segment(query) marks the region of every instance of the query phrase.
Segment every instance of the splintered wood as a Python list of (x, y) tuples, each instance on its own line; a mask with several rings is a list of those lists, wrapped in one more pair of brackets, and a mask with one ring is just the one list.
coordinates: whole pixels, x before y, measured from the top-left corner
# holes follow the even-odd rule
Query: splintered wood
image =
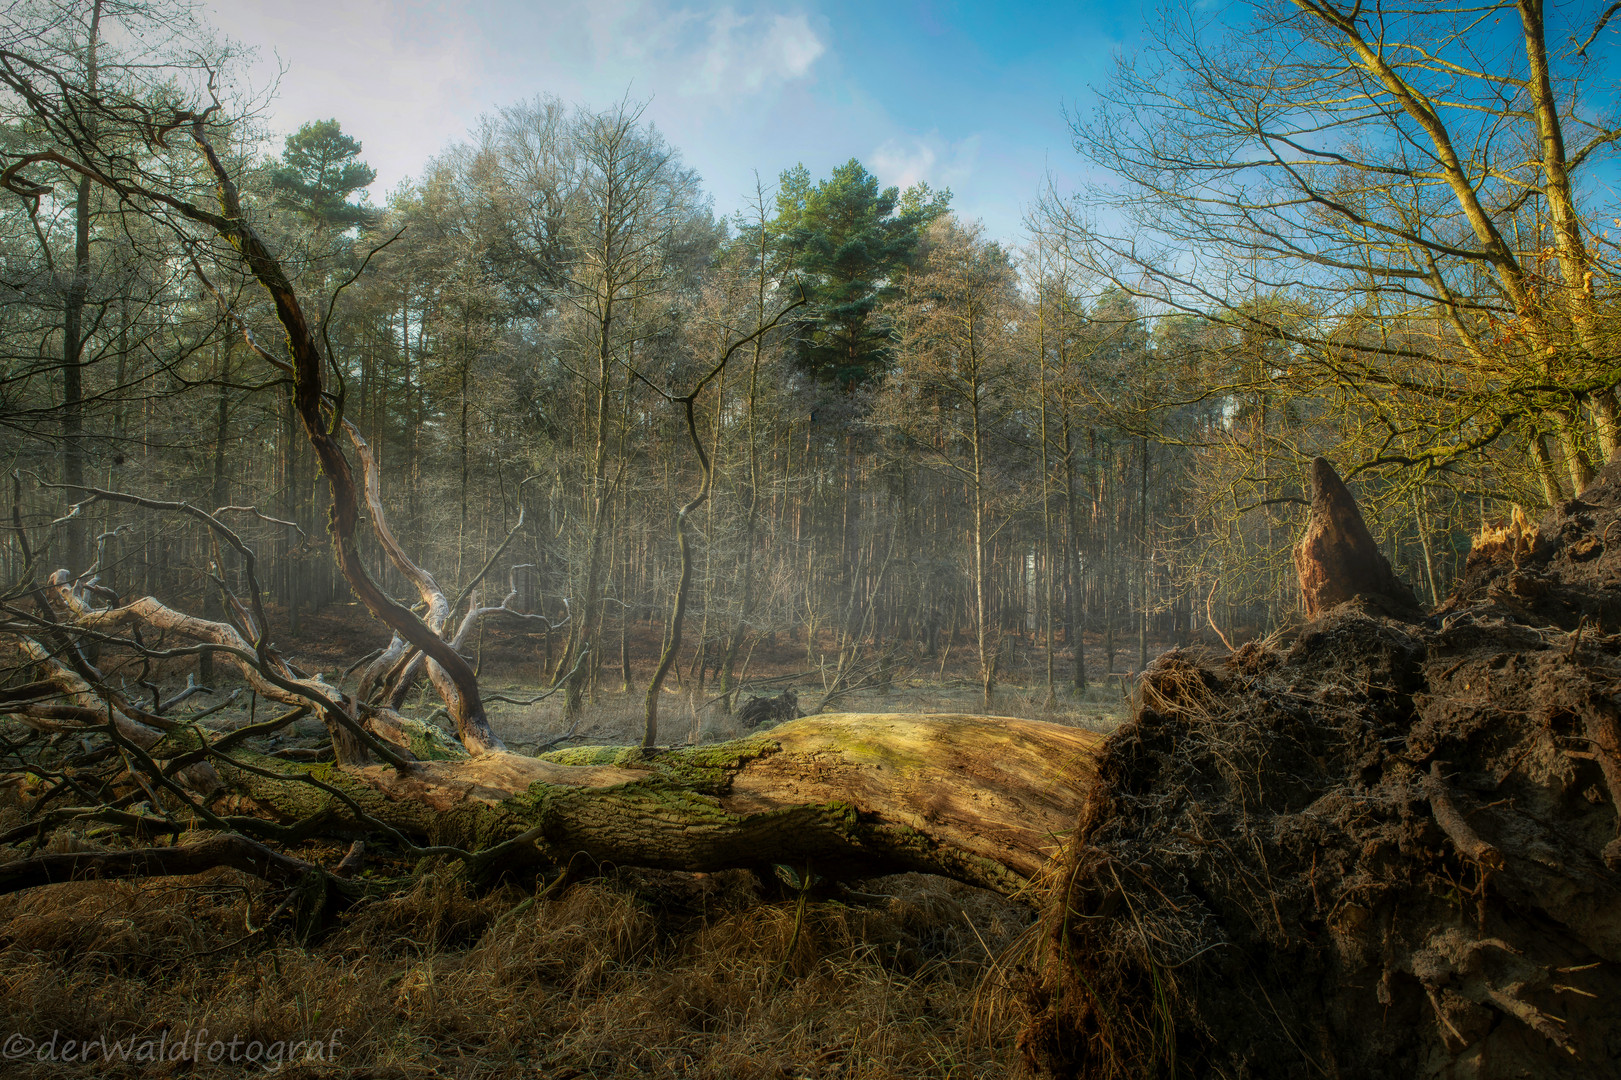
[(1313, 499), (1306, 534), (1295, 550), (1294, 557), (1307, 619), (1312, 617), (1364, 593), (1378, 595), (1404, 608), (1416, 609), (1420, 606), (1408, 585), (1397, 577), (1375, 542), (1352, 495), (1327, 459), (1319, 457), (1312, 462)]

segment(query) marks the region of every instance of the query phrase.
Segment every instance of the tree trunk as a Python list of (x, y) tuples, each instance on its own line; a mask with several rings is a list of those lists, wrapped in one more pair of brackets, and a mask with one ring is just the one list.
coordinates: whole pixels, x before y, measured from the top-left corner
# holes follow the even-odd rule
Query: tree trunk
[(685, 399), (687, 430), (700, 463), (702, 480), (698, 492), (676, 512), (675, 531), (680, 554), (681, 570), (663, 651), (649, 684), (645, 701), (643, 749), (650, 750), (656, 745), (659, 697), (666, 677), (679, 655), (693, 566), (687, 522), (690, 516), (708, 497), (712, 475), (709, 459), (705, 455), (696, 427), (693, 397)]
[[(763, 338), (757, 337), (753, 343), (745, 421), (748, 443), (748, 478), (749, 492), (740, 543), (742, 565), (739, 572), (739, 606), (737, 616), (726, 642), (720, 666), (720, 695), (723, 712), (732, 708), (732, 695), (738, 689), (734, 682), (735, 665), (752, 611), (754, 600), (755, 541), (759, 515), (761, 481), (757, 424), (758, 416), (759, 378), (764, 348)], [(756, 326), (765, 324), (766, 292), (768, 284), (769, 232), (765, 225), (762, 193), (761, 197), (758, 258), (755, 304)]]
[[(82, 319), (90, 285), (90, 240), (92, 179), (81, 175), (76, 189), (74, 263), (64, 302), (62, 345), (62, 439), (63, 482), (70, 487), (69, 500), (80, 497), (71, 489), (84, 483), (84, 454), (83, 431), (84, 406), (83, 377), (85, 336)], [(99, 25), (102, 13), (102, 0), (94, 0), (85, 51), (86, 88), (92, 96), (96, 93), (98, 74)], [(81, 568), (87, 565), (86, 525), (83, 516), (75, 515), (66, 522), (67, 556), (72, 566)]]
[(1138, 665), (1137, 669), (1139, 673), (1147, 669), (1148, 657), (1148, 624), (1150, 601), (1149, 589), (1150, 571), (1147, 510), (1148, 500), (1149, 446), (1145, 435), (1141, 441), (1141, 466), (1139, 498), (1138, 531), (1139, 558)]
[[(913, 870), (942, 874), (1010, 895), (1022, 894), (1056, 851), (1086, 796), (1097, 735), (1081, 729), (1022, 719), (953, 715), (922, 717), (875, 714), (828, 714), (794, 721), (742, 740), (646, 755), (640, 747), (567, 749), (536, 758), (494, 753), (472, 760), (423, 762), (408, 776), (380, 767), (321, 774), (372, 815), (407, 834), (470, 849), (485, 848), (538, 829), (537, 855), (558, 866), (583, 853), (598, 862), (696, 871), (808, 862), (825, 875), (859, 875)], [(353, 817), (348, 806), (317, 789), (290, 780), (267, 778), (220, 764), (225, 780), (281, 820), (300, 820), (325, 810), (341, 820)]]
[(1420, 606), (1409, 586), (1397, 577), (1373, 539), (1352, 496), (1330, 464), (1321, 457), (1312, 462), (1313, 501), (1305, 535), (1295, 550), (1294, 557), (1307, 618), (1313, 617), (1360, 594), (1378, 594), (1401, 610), (1414, 611)]
[(1072, 687), (1083, 692), (1088, 685), (1085, 658), (1085, 632), (1087, 617), (1084, 568), (1080, 564), (1080, 519), (1077, 495), (1074, 457), (1075, 449), (1069, 416), (1066, 410), (1061, 422), (1062, 426), (1067, 526), (1067, 546), (1064, 555), (1066, 568), (1067, 594), (1067, 616), (1073, 650)]
[[(607, 480), (607, 465), (609, 454), (609, 410), (613, 395), (612, 334), (616, 286), (610, 277), (597, 328), (597, 400), (594, 425), (595, 436), (589, 488), (586, 497), (589, 516), (587, 574), (577, 635), (571, 627), (570, 646), (561, 663), (570, 664), (570, 656), (581, 657), (589, 650), (600, 654), (599, 631), (601, 618), (605, 539), (611, 501)], [(565, 688), (565, 714), (571, 720), (577, 718), (583, 709), (585, 688), (597, 663), (594, 657), (589, 663), (573, 663)]]
[(1039, 429), (1038, 440), (1041, 483), (1043, 553), (1046, 587), (1043, 597), (1045, 646), (1045, 702), (1049, 709), (1056, 703), (1055, 672), (1056, 585), (1058, 574), (1053, 538), (1053, 514), (1051, 494), (1051, 466), (1049, 461), (1048, 418), (1049, 403), (1047, 382), (1046, 325), (1042, 316), (1046, 308), (1042, 305), (1037, 308), (1039, 336), (1037, 355), (1039, 378)]

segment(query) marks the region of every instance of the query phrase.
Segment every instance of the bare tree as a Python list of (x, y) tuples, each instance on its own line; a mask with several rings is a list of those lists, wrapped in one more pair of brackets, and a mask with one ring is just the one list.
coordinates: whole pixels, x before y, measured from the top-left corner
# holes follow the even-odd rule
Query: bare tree
[(595, 650), (590, 666), (575, 665), (567, 683), (566, 706), (571, 717), (579, 713), (585, 688), (602, 654), (600, 644), (608, 520), (619, 476), (609, 477), (609, 466), (615, 446), (614, 406), (639, 333), (631, 316), (638, 306), (671, 286), (672, 251), (688, 238), (700, 214), (695, 176), (683, 167), (676, 152), (640, 121), (645, 107), (625, 101), (607, 111), (578, 117), (571, 135), (581, 176), (567, 203), (568, 231), (575, 258), (564, 294), (584, 320), (590, 336), (590, 394), (594, 404), (589, 421), (589, 462), (586, 480), (585, 576), (577, 628), (571, 637), (571, 651)]
[[(1549, 11), (1540, 0), (1505, 0), (1469, 10), (1430, 6), (1389, 8), (1297, 0), (1285, 5), (1244, 5), (1224, 13), (1225, 27), (1188, 8), (1161, 24), (1159, 51), (1122, 64), (1098, 120), (1075, 124), (1076, 147), (1122, 177), (1122, 188), (1089, 192), (1090, 204), (1049, 200), (1051, 214), (1078, 242), (1073, 250), (1089, 267), (1164, 310), (1190, 312), (1289, 343), (1294, 377), (1343, 391), (1349, 405), (1374, 415), (1359, 441), (1357, 466), (1445, 468), (1462, 465), (1502, 439), (1527, 447), (1551, 499), (1561, 488), (1543, 437), (1554, 435), (1569, 483), (1580, 491), (1595, 465), (1617, 453), (1616, 366), (1606, 321), (1616, 251), (1581, 204), (1582, 176), (1604, 168), (1619, 133), (1603, 99), (1602, 79), (1613, 36), (1594, 40), (1602, 15), (1593, 3)], [(1290, 292), (1315, 314), (1310, 320), (1274, 321), (1255, 302)], [(1549, 46), (1568, 31), (1569, 47)]]
[(1019, 367), (1012, 331), (1016, 318), (1015, 276), (1007, 255), (996, 244), (983, 241), (980, 229), (942, 217), (928, 230), (924, 268), (906, 281), (901, 340), (906, 362), (902, 376), (891, 385), (890, 417), (930, 466), (956, 478), (968, 493), (976, 635), (983, 701), (988, 709), (996, 685), (1001, 632), (991, 601), (991, 542), (1003, 523), (992, 518), (998, 486), (996, 468), (998, 429), (1012, 405), (1011, 386)]
[(723, 323), (717, 329), (722, 347), (719, 357), (687, 394), (677, 396), (656, 387), (639, 372), (632, 372), (668, 401), (681, 406), (690, 447), (698, 466), (700, 480), (697, 490), (676, 512), (674, 526), (680, 557), (680, 571), (664, 646), (646, 692), (643, 749), (651, 751), (657, 742), (659, 697), (665, 680), (680, 651), (693, 570), (693, 560), (689, 530), (689, 517), (709, 499), (714, 477), (714, 465), (711, 454), (706, 453), (698, 428), (696, 412), (697, 402), (709, 384), (721, 376), (736, 353), (748, 345), (756, 346), (790, 314), (805, 302), (802, 296), (779, 309), (768, 321), (760, 320), (748, 334), (735, 333)]

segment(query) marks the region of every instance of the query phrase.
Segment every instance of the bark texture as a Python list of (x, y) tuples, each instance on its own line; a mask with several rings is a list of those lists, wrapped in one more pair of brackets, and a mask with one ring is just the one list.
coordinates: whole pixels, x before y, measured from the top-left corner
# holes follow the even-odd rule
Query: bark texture
[[(537, 759), (498, 752), (459, 762), (423, 762), (409, 775), (376, 766), (357, 771), (318, 766), (311, 773), (342, 791), (370, 816), (414, 837), (473, 850), (528, 836), (535, 860), (566, 866), (576, 860), (694, 871), (808, 861), (820, 874), (844, 875), (911, 870), (939, 873), (1011, 895), (1023, 894), (1063, 843), (1086, 792), (1098, 735), (1079, 729), (1011, 717), (830, 714), (796, 721), (731, 743), (646, 753), (640, 747), (567, 749)], [(355, 818), (351, 806), (307, 785), (221, 767), (236, 793), (222, 809), (252, 808), (290, 822), (324, 812), (338, 820)]]

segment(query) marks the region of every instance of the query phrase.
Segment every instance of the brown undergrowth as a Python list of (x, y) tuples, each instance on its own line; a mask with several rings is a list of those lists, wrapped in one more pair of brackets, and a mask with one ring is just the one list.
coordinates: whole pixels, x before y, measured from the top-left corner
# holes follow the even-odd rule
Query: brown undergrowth
[[(1029, 924), (1026, 909), (977, 890), (917, 874), (869, 881), (851, 903), (761, 899), (758, 880), (743, 871), (703, 876), (623, 871), (537, 896), (512, 886), (475, 896), (445, 875), (423, 875), (412, 887), (355, 909), (334, 932), (300, 946), (280, 920), (264, 928), (278, 895), (251, 879), (223, 870), (196, 878), (143, 883), (79, 883), (0, 898), (0, 1038), (15, 1036), (0, 1071), (15, 1077), (204, 1075), (526, 1077), (890, 1078), (1002, 1076), (1010, 1068), (1014, 1020), (986, 1007), (980, 987), (997, 954)], [(330, 1060), (301, 1059), (269, 1071), (269, 1058), (239, 1065), (105, 1060), (71, 1066), (12, 1050), (103, 1038), (124, 1046), (167, 1035), (170, 1045), (206, 1029), (208, 1043), (237, 1037), (267, 1046), (337, 1038)]]
[(1581, 500), (1560, 506), (1530, 534), (1494, 536), (1471, 557), (1461, 590), (1428, 619), (1402, 621), (1373, 596), (1340, 606), (1287, 640), (1252, 643), (1225, 658), (1184, 650), (1166, 655), (1147, 672), (1136, 717), (1110, 737), (1072, 847), (1054, 873), (1055, 900), (1045, 919), (1043, 964), (1025, 988), (1024, 1055), (1041, 1072), (1062, 1077), (1621, 1077), (1621, 855), (1616, 808), (1621, 799), (1621, 634), (1621, 470), (1609, 469)]

